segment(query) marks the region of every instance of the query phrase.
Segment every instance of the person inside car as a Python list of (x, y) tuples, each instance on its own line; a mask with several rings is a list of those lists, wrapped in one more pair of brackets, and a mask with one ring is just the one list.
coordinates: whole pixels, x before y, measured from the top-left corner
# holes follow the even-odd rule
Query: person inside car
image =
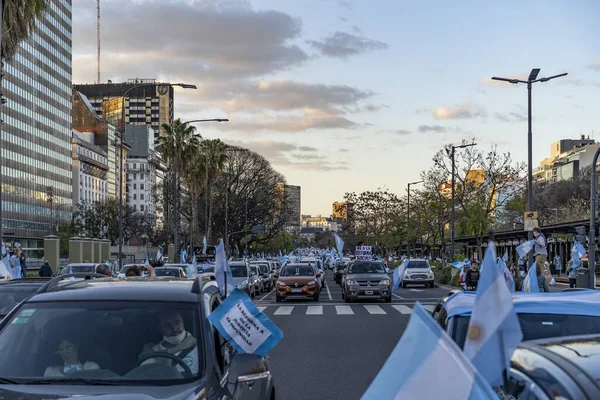
[(112, 271), (108, 265), (106, 264), (99, 264), (96, 269), (96, 273), (105, 275), (109, 277), (113, 277), (113, 275)]
[(59, 354), (63, 361), (63, 365), (51, 366), (47, 367), (44, 373), (44, 377), (60, 377), (67, 376), (82, 370), (95, 370), (100, 369), (99, 365), (95, 362), (89, 361), (82, 362), (78, 353), (79, 346), (75, 340), (71, 338), (68, 338), (61, 341), (58, 346), (56, 354)]
[[(144, 276), (142, 269), (142, 267), (138, 265), (129, 268), (125, 273), (126, 277), (129, 277)], [(156, 277), (155, 271), (153, 267), (147, 264), (146, 269), (149, 275), (149, 277)]]
[[(199, 356), (197, 344), (197, 340), (192, 334), (185, 330), (183, 318), (178, 311), (163, 311), (159, 316), (159, 329), (163, 335), (163, 340), (157, 344), (149, 344), (145, 345), (140, 357), (148, 353), (155, 352), (166, 352), (181, 358), (190, 369), (193, 375), (197, 375), (199, 368)], [(160, 357), (151, 358), (143, 362), (142, 365), (157, 363), (176, 367), (179, 372), (184, 372), (184, 368), (169, 358)]]

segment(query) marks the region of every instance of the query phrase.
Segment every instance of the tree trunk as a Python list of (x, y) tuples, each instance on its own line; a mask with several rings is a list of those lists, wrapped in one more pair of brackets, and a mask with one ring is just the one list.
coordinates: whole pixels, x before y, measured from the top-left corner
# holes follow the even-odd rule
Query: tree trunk
[(190, 237), (190, 242), (191, 254), (195, 256), (194, 249), (195, 242), (196, 236), (196, 232), (198, 228), (198, 208), (199, 196), (196, 192), (193, 197), (192, 206), (192, 220), (190, 232), (191, 236)]
[(208, 221), (207, 226), (208, 224), (207, 233), (207, 239), (209, 243), (215, 243), (216, 245), (216, 242), (212, 241), (212, 223), (213, 213), (214, 197), (212, 194), (211, 185), (209, 185), (209, 189), (207, 193), (209, 198), (208, 217)]

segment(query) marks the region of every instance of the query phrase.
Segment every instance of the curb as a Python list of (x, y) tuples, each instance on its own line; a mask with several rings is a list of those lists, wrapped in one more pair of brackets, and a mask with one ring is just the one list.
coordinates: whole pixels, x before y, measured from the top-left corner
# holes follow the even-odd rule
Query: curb
[(436, 282), (436, 286), (439, 288), (447, 290), (453, 290), (460, 289), (460, 287), (458, 287), (442, 284), (437, 284)]

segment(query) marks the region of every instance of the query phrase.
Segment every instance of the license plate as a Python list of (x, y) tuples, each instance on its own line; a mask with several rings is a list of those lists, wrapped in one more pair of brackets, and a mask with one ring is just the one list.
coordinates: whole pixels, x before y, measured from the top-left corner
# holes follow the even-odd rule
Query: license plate
[(302, 289), (300, 288), (292, 288), (292, 293), (301, 293), (302, 291)]
[(373, 295), (373, 291), (365, 291), (365, 294), (368, 295)]

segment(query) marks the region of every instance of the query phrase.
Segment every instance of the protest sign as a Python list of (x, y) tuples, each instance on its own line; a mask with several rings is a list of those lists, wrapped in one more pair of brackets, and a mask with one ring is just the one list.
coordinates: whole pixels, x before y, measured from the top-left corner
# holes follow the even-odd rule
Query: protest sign
[(372, 247), (370, 246), (357, 246), (355, 250), (355, 256), (356, 260), (372, 260)]

